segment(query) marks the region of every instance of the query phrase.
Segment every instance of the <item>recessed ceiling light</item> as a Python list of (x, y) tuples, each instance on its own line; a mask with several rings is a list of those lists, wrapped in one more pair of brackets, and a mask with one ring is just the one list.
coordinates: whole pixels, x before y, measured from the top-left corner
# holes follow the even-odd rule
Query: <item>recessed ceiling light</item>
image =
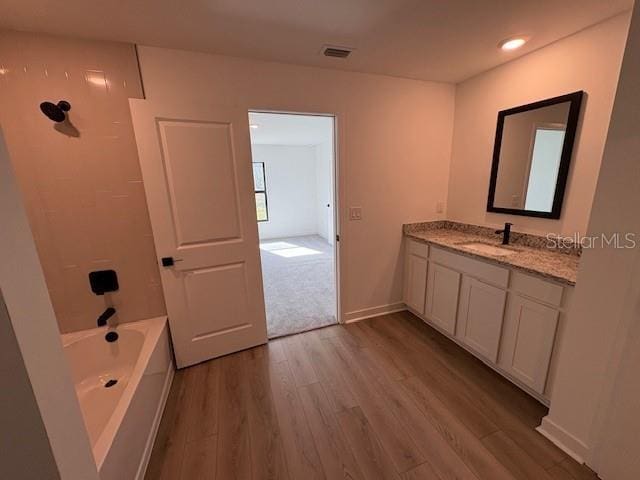
[(499, 48), (505, 51), (509, 51), (517, 49), (521, 47), (526, 43), (528, 39), (524, 37), (512, 37), (514, 38), (509, 38), (502, 41), (498, 44)]
[(250, 124), (250, 128), (253, 129), (255, 129), (259, 128), (259, 125), (255, 124)]

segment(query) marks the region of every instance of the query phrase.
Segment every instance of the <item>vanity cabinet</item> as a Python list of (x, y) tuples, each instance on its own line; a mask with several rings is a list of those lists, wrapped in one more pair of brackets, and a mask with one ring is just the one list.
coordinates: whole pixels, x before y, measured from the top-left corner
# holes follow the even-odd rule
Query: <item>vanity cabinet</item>
[(472, 353), (503, 375), (540, 400), (547, 403), (554, 371), (554, 353), (558, 347), (562, 316), (566, 309), (571, 288), (517, 270), (407, 239), (404, 289), (406, 306), (414, 313)]
[(408, 239), (406, 254), (405, 271), (404, 294), (404, 303), (414, 311), (422, 315), (425, 313), (425, 300), (427, 280), (427, 266), (428, 246)]
[(506, 315), (500, 366), (523, 383), (543, 395), (548, 374), (559, 318), (559, 311), (553, 308), (524, 297), (517, 293), (510, 296)]
[(502, 330), (507, 292), (503, 289), (492, 286), (469, 276), (464, 276), (462, 283), (457, 331), (456, 337), (463, 343), (491, 362), (498, 362), (498, 352)]
[(454, 270), (431, 261), (428, 270), (428, 276), (426, 296), (426, 315), (443, 330), (452, 335), (455, 333), (459, 294), (461, 274)]

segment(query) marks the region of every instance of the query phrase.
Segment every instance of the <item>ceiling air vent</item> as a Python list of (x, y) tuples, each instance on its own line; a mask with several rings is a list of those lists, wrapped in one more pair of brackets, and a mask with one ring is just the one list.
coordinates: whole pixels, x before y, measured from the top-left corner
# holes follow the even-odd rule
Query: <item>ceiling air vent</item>
[(345, 47), (330, 46), (324, 45), (322, 51), (323, 55), (329, 57), (342, 58), (346, 58), (350, 55), (353, 50), (349, 48)]

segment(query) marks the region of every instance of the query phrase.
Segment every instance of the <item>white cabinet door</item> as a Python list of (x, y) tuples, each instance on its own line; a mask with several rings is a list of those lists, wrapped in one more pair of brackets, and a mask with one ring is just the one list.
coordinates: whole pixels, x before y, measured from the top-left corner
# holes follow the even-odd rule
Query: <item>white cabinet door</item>
[(500, 363), (502, 368), (539, 393), (544, 393), (558, 322), (559, 312), (554, 309), (525, 298), (516, 294), (510, 296), (507, 310), (503, 340), (503, 350)]
[(423, 315), (425, 308), (425, 300), (427, 277), (427, 259), (409, 252), (407, 252), (407, 259), (405, 285), (405, 304), (418, 313)]
[(434, 323), (450, 334), (454, 334), (456, 326), (456, 318), (461, 274), (444, 266), (431, 262), (429, 266), (427, 286), (426, 316)]
[(489, 285), (468, 276), (464, 276), (461, 289), (460, 309), (458, 317), (458, 324), (457, 337), (465, 344), (484, 357), (495, 363), (497, 359), (503, 322), (506, 297), (506, 291)]

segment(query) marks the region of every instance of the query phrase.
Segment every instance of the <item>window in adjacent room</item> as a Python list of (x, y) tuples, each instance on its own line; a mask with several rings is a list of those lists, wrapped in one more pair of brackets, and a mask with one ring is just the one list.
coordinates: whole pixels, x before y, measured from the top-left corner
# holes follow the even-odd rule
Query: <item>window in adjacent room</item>
[(263, 222), (268, 221), (268, 208), (266, 187), (264, 162), (253, 162), (253, 170), (254, 184), (257, 218), (258, 222)]

